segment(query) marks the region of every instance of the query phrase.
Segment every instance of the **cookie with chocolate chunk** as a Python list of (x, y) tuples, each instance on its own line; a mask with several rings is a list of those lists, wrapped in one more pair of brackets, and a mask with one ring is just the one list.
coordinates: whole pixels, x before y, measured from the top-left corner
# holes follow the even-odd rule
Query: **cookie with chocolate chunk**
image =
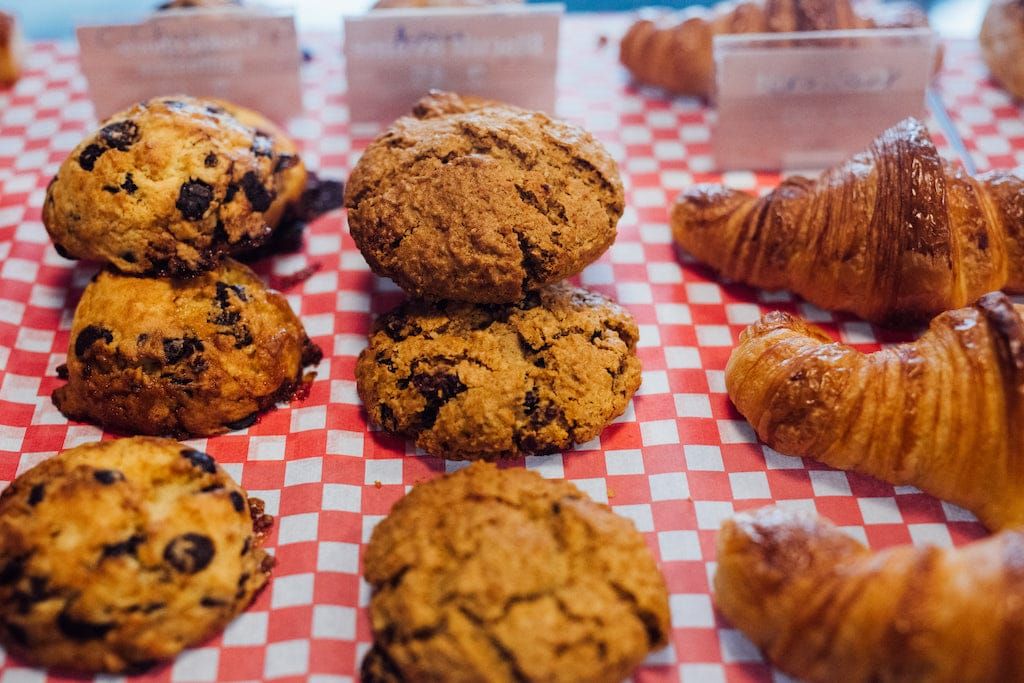
[(532, 293), (517, 304), (432, 303), (411, 300), (378, 319), (356, 366), (357, 388), (370, 420), (387, 431), (414, 439), (417, 446), (432, 454), (451, 459), (492, 459), (556, 452), (595, 438), (614, 417), (622, 414), (641, 380), (641, 366), (635, 350), (639, 332), (627, 311), (599, 295), (561, 283)]
[(361, 666), (363, 683), (410, 681), (579, 681), (617, 683), (627, 677), (649, 652), (666, 644), (670, 628), (667, 587), (643, 539), (630, 520), (617, 516), (606, 506), (595, 503), (568, 482), (547, 479), (524, 469), (500, 469), (489, 463), (476, 463), (451, 475), (415, 486), (374, 530), (364, 561), (365, 577), (374, 590), (369, 607), (374, 645)]
[(0, 496), (0, 639), (7, 650), (37, 665), (80, 672), (130, 672), (144, 669), (218, 633), (249, 604), (267, 581), (273, 563), (261, 544), (273, 520), (262, 514), (262, 502), (250, 498), (210, 456), (171, 440), (139, 437), (84, 445), (66, 451), (21, 474)]
[(65, 415), (130, 434), (205, 436), (250, 426), (259, 413), (288, 398), (313, 375), (305, 376), (305, 367), (319, 363), (321, 351), (307, 336), (301, 323), (281, 294), (267, 288), (249, 268), (229, 258), (215, 269), (189, 279), (139, 278), (104, 269), (85, 289), (72, 324), (66, 367), (61, 369), (69, 382), (53, 392), (54, 403)]
[(351, 235), (374, 272), (390, 278), (413, 296), (483, 303), (509, 303), (522, 299), (526, 293), (576, 274), (602, 254), (614, 241), (617, 223), (624, 209), (623, 189), (615, 163), (598, 141), (577, 126), (509, 105), (445, 93), (434, 93), (417, 104), (412, 115), (401, 118), (369, 145), (350, 175), (345, 198)]
[(72, 151), (49, 186), (43, 208), (43, 221), (59, 253), (67, 257), (105, 261), (125, 273), (187, 275), (213, 268), (223, 254), (237, 254), (265, 243), (290, 206), (300, 202), (308, 176), (295, 147), (279, 128), (258, 113), (221, 101), (180, 97), (155, 98), (114, 115)]

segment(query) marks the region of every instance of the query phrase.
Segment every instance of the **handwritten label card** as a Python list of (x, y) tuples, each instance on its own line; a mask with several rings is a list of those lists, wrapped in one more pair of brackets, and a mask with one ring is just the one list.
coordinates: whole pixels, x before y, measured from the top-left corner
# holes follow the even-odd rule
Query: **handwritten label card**
[(363, 16), (344, 18), (344, 49), (351, 120), (358, 123), (386, 123), (409, 111), (413, 103), (432, 87), (501, 100), (528, 108), (553, 112), (555, 107), (559, 20), (565, 8), (561, 5), (508, 5), (482, 8), (448, 8), (375, 11)]
[(265, 12), (227, 8), (161, 12), (141, 24), (79, 27), (77, 31), (83, 69), (97, 114), (101, 119), (136, 102), (160, 95), (180, 94), (217, 97), (254, 109), (280, 122), (300, 112), (302, 107), (299, 73), (300, 56), (293, 17)]
[(716, 65), (718, 122), (712, 139), (715, 161), (720, 170), (748, 169), (819, 168), (837, 163), (868, 145), (880, 132), (907, 117), (923, 115), (926, 91), (935, 63), (936, 36), (927, 28), (715, 36), (713, 45)]

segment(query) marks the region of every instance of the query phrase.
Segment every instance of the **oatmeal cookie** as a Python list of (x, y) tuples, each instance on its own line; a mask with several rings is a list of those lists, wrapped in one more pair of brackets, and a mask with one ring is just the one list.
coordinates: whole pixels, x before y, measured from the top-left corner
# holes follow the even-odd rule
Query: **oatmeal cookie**
[(500, 469), (489, 463), (475, 463), (461, 471), (414, 487), (375, 529), (365, 555), (364, 574), (374, 591), (369, 605), (375, 644), (362, 665), (364, 683), (409, 681), (620, 682), (652, 651), (666, 644), (670, 628), (666, 585), (643, 539), (630, 521), (595, 503), (567, 481), (549, 480), (524, 469)]
[(483, 303), (511, 303), (524, 297), (526, 293), (578, 273), (611, 246), (624, 205), (622, 185), (614, 161), (591, 135), (571, 124), (513, 106), (437, 92), (418, 103), (412, 116), (402, 117), (368, 147), (351, 174), (345, 196), (351, 235), (374, 272), (392, 279), (412, 296)]
[(621, 414), (641, 382), (641, 367), (635, 351), (638, 334), (636, 324), (625, 310), (599, 295), (561, 283), (532, 293), (517, 304), (490, 305), (410, 301), (378, 319), (356, 366), (357, 388), (371, 421), (388, 431), (415, 439), (415, 444), (432, 454), (452, 459), (491, 459), (556, 452), (596, 437), (611, 419)]

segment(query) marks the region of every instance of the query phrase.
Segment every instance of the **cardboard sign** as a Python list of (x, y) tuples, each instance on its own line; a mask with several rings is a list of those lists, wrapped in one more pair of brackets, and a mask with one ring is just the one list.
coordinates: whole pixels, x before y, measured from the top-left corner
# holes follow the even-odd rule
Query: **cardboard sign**
[(414, 102), (433, 87), (495, 99), (551, 113), (555, 108), (559, 21), (565, 9), (562, 5), (507, 5), (478, 8), (449, 8), (373, 11), (366, 15), (344, 18), (344, 48), (351, 120), (363, 123), (386, 123), (409, 111)]
[(167, 11), (157, 14), (141, 24), (79, 27), (77, 31), (82, 67), (97, 114), (101, 119), (136, 102), (156, 96), (178, 94), (218, 97), (256, 110), (281, 123), (302, 110), (299, 72), (300, 56), (293, 16), (228, 8)]
[(935, 62), (936, 39), (927, 28), (715, 36), (718, 122), (713, 135), (714, 158), (720, 170), (749, 169), (820, 168), (837, 163), (868, 145), (880, 132), (907, 117), (924, 114), (926, 91)]

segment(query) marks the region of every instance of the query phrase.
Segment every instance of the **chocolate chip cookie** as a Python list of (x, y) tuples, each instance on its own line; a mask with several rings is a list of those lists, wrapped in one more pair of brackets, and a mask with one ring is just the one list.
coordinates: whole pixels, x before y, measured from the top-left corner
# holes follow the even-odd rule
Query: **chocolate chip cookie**
[(490, 463), (476, 463), (458, 472), (414, 487), (375, 529), (365, 555), (364, 575), (374, 589), (369, 608), (375, 643), (362, 665), (364, 683), (411, 681), (529, 681), (609, 683), (622, 682), (650, 651), (666, 644), (670, 627), (667, 588), (643, 539), (629, 520), (617, 516), (606, 506), (595, 503), (568, 482), (547, 479), (523, 469), (499, 469)]
[(308, 339), (301, 323), (281, 294), (267, 288), (249, 268), (228, 258), (214, 270), (190, 279), (138, 278), (104, 269), (85, 289), (72, 323), (67, 362), (60, 370), (68, 382), (54, 391), (53, 401), (65, 415), (130, 434), (205, 436), (247, 427), (257, 419), (259, 413), (288, 398), (313, 375), (304, 376), (304, 367), (320, 362), (321, 350)]
[(602, 296), (561, 283), (532, 293), (516, 304), (487, 304), (408, 302), (378, 319), (356, 366), (357, 388), (370, 420), (389, 432), (407, 436), (429, 453), (451, 459), (494, 459), (556, 452), (596, 437), (610, 420), (622, 413), (641, 382), (641, 368), (635, 350), (639, 330), (627, 312)]
[(273, 561), (260, 546), (273, 520), (262, 514), (262, 502), (251, 499), (208, 455), (170, 440), (139, 437), (84, 445), (70, 449), (22, 474), (0, 496), (0, 639), (9, 651), (37, 665), (83, 672), (131, 672), (146, 668), (216, 634), (244, 609), (267, 581)]
[(614, 161), (591, 135), (571, 124), (550, 119), (547, 115), (503, 104), (437, 92), (417, 104), (412, 116), (402, 117), (368, 147), (350, 176), (345, 198), (351, 235), (374, 272), (390, 278), (413, 296), (483, 303), (511, 303), (529, 292), (577, 273), (611, 246), (624, 205), (623, 189)]
[(300, 201), (308, 176), (294, 145), (274, 124), (255, 112), (224, 102), (183, 97), (156, 98), (114, 115), (70, 153), (49, 185), (43, 209), (43, 221), (59, 253), (67, 257), (105, 261), (126, 273), (188, 275), (213, 268), (224, 253), (238, 253), (265, 243), (290, 206)]

